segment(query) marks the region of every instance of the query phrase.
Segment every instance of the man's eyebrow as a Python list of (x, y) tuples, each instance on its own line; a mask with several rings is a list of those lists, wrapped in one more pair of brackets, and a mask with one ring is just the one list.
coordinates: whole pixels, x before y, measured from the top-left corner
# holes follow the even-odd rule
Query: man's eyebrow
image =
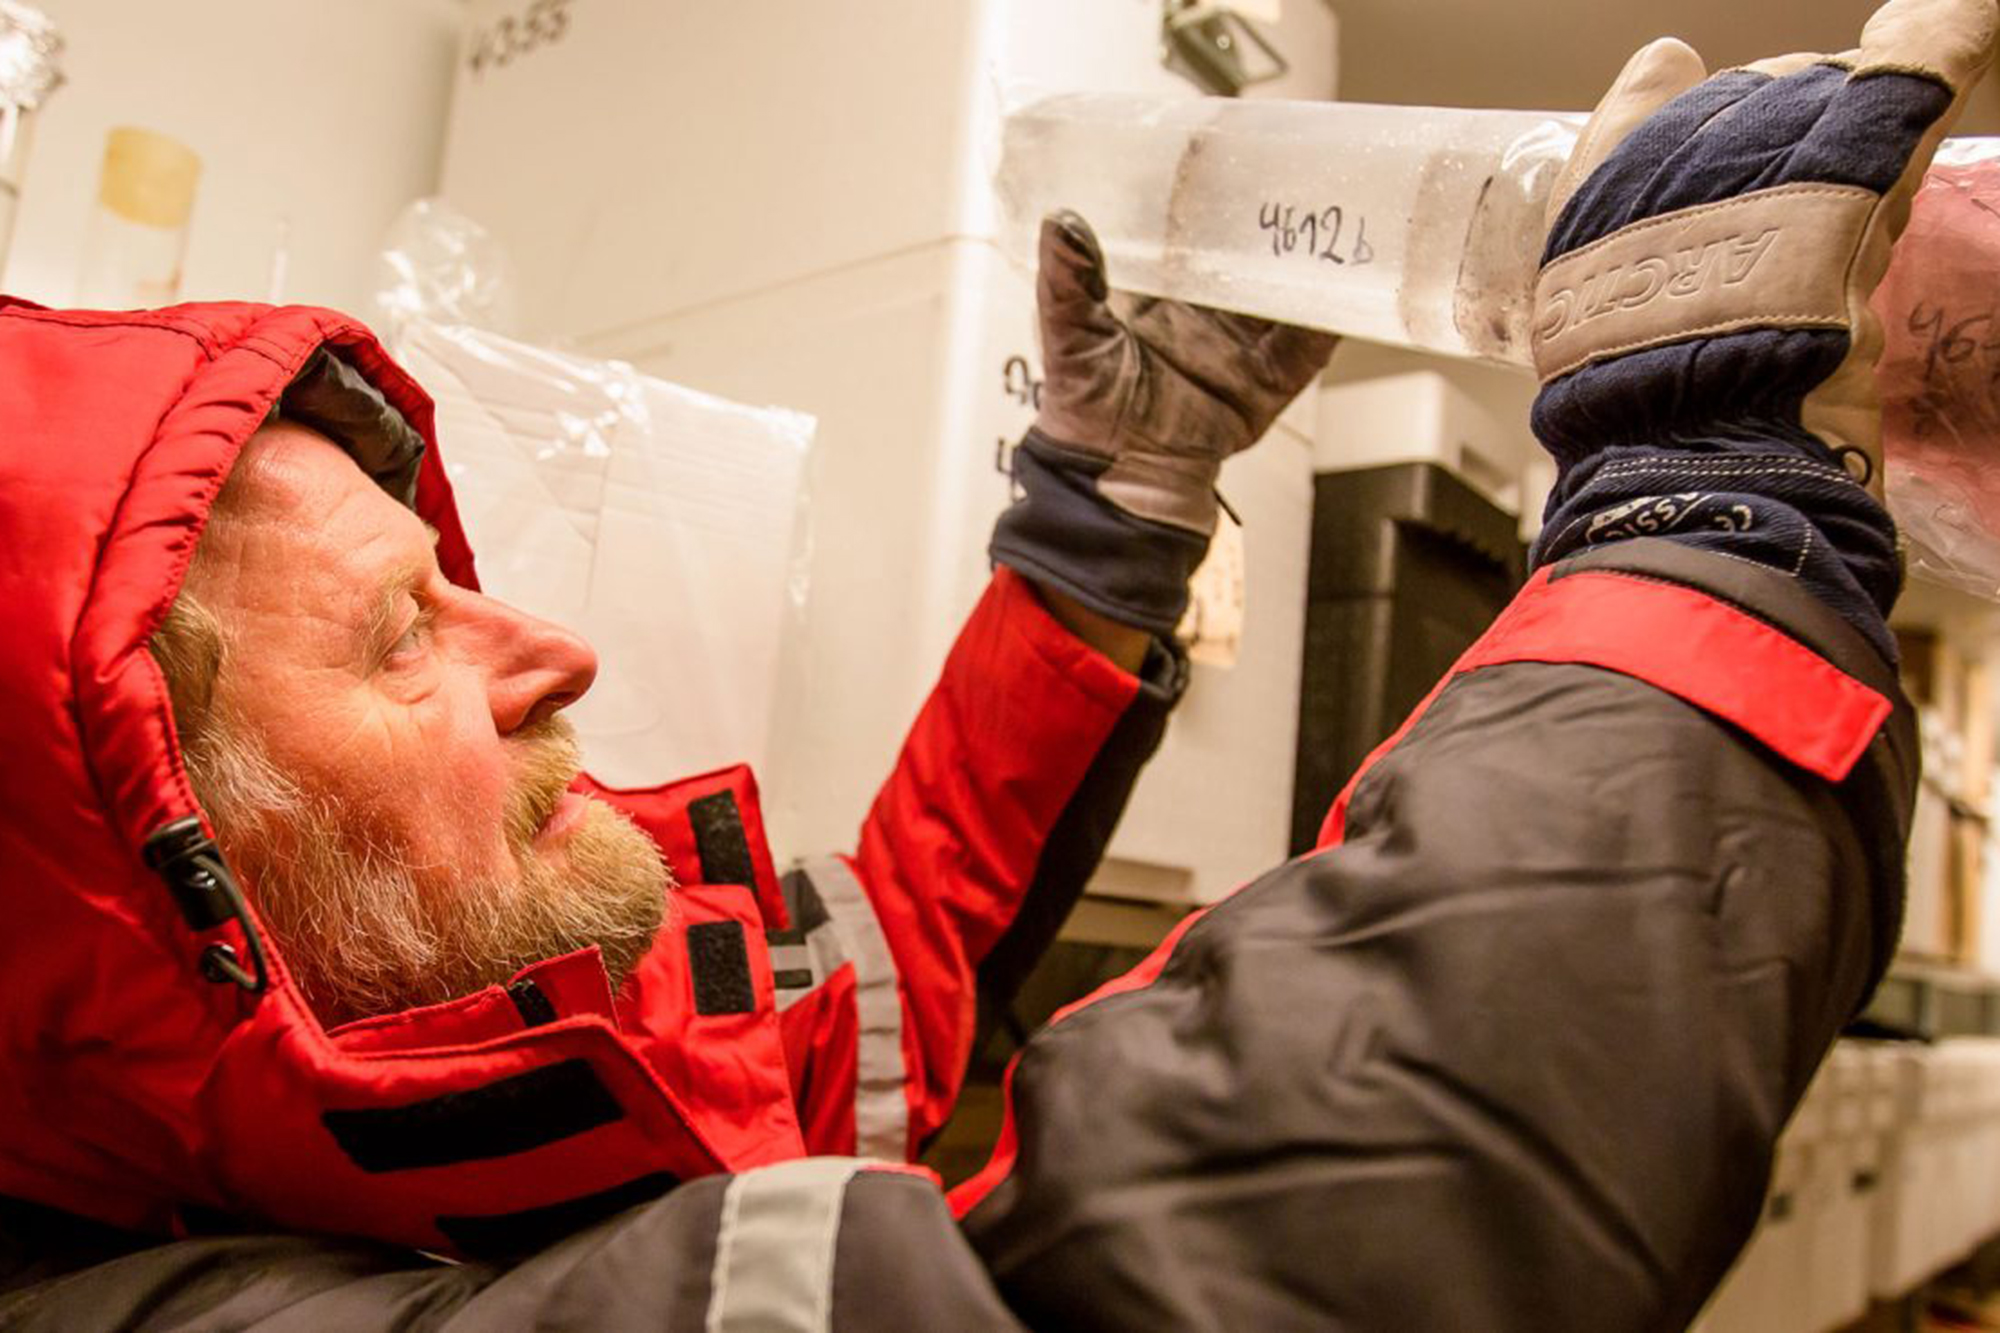
[[(370, 610), (362, 626), (360, 638), (372, 655), (386, 649), (400, 629), (400, 614), (403, 600), (426, 581), (434, 564), (434, 557), (402, 562), (383, 580), (373, 598)], [(434, 548), (441, 534), (427, 522), (424, 526)]]

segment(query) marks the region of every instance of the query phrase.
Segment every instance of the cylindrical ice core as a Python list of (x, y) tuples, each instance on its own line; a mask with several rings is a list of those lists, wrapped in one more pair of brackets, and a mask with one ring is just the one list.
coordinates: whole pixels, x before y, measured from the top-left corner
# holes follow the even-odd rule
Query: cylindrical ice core
[[(1004, 247), (1023, 264), (1032, 264), (1040, 219), (1055, 209), (1075, 209), (1097, 229), (1113, 285), (1407, 347), (1522, 366), (1530, 365), (1529, 316), (1550, 191), (1585, 118), (1577, 114), (1080, 94), (1037, 101), (1008, 116), (998, 182)], [(2000, 602), (2000, 315), (1985, 281), (2000, 247), (2000, 139), (1951, 139), (1944, 144), (1914, 203), (1912, 227), (1875, 305), (1888, 346), (1882, 364), (1886, 500), (1910, 539), (1911, 566)]]
[(1053, 209), (1072, 208), (1091, 222), (1104, 246), (1113, 284), (1398, 345), (1517, 364), (1530, 362), (1527, 323), (1548, 194), (1585, 118), (1578, 114), (1212, 98), (1177, 100), (1113, 94), (1075, 94), (1040, 100), (1008, 115), (998, 185), (1007, 250), (1031, 263), (1039, 219)]

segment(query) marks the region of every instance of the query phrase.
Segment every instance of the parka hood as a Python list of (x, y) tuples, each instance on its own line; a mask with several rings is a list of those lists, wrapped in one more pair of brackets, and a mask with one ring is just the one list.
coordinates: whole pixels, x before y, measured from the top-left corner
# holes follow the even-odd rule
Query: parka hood
[[(185, 852), (207, 841), (180, 756), (164, 681), (146, 645), (178, 592), (212, 501), (243, 445), (277, 405), (341, 442), (368, 473), (438, 530), (441, 568), (454, 582), (476, 588), (473, 563), (434, 444), (431, 402), (358, 322), (324, 309), (224, 304), (121, 313), (55, 311), (0, 299), (0, 756), (0, 848), (10, 920), (0, 942), (0, 1191), (126, 1226), (172, 1232), (201, 1210), (471, 1252), (494, 1222), (655, 1192), (673, 1179), (791, 1152), (797, 1128), (743, 1113), (734, 1125), (700, 1127), (656, 1072), (644, 1032), (622, 1031), (593, 952), (535, 966), (548, 1002), (531, 1019), (507, 1009), (501, 989), (328, 1035), (309, 1013), (268, 938), (261, 940), (268, 985), (256, 986), (255, 912), (198, 909), (221, 900)], [(692, 780), (694, 794), (732, 788), (754, 826), (754, 794), (743, 772)], [(756, 826), (760, 882), (772, 879)]]

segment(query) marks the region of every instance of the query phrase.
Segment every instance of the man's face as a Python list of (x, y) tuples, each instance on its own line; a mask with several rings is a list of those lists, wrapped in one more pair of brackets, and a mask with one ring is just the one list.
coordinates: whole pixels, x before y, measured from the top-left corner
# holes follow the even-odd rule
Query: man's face
[(527, 963), (597, 942), (618, 982), (657, 932), (670, 879), (651, 841), (608, 806), (565, 791), (578, 766), (566, 723), (555, 714), (590, 686), (597, 664), (590, 647), (570, 632), (450, 583), (438, 569), (430, 530), (376, 487), (336, 445), (304, 427), (277, 424), (258, 432), (204, 538), (186, 590), (220, 622), (225, 646), (207, 730), (190, 748), (190, 771), (227, 854), (244, 872), (305, 993), (327, 1022), (448, 998), (500, 980)]

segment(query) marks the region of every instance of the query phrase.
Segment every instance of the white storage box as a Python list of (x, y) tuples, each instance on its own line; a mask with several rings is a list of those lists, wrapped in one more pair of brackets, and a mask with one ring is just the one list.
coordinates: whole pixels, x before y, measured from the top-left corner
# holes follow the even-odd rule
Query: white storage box
[(740, 406), (635, 373), (632, 368), (520, 344), (491, 334), (415, 321), (400, 331), (397, 353), (436, 400), (442, 450), (485, 589), (535, 614), (579, 630), (599, 652), (599, 674), (591, 691), (570, 710), (591, 774), (614, 787), (648, 786), (735, 763), (766, 764), (784, 633), (797, 612), (794, 560), (801, 480), (814, 430), (811, 419), (790, 411)]
[(1807, 1270), (1806, 1231), (1800, 1211), (1808, 1178), (1807, 1153), (1788, 1136), (1781, 1138), (1759, 1227), (1713, 1297), (1698, 1324), (1703, 1333), (1813, 1333), (1800, 1297)]
[(1800, 1297), (1804, 1327), (1819, 1331), (1837, 1328), (1863, 1315), (1868, 1307), (1870, 1220), (1878, 1189), (1882, 1139), (1866, 1117), (1871, 1090), (1872, 1055), (1864, 1047), (1838, 1042), (1815, 1079), (1807, 1099), (1814, 1109), (1803, 1222), (1805, 1266)]
[[(1159, 65), (1159, 6), (1123, 0), (980, 0), (959, 6), (888, 0), (808, 7), (751, 0), (725, 8), (576, 4), (561, 38), (459, 79), (442, 177), (448, 201), (496, 231), (520, 277), (527, 334), (633, 362), (646, 372), (738, 401), (784, 403), (820, 423), (807, 485), (814, 523), (807, 606), (782, 674), (801, 683), (773, 721), (773, 761), (762, 776), (779, 856), (848, 845), (986, 572), (985, 536), (1009, 489), (996, 464), (1030, 419), (1038, 366), (1030, 278), (999, 255), (990, 193), (1005, 98), (1085, 87), (1195, 95)], [(1207, 901), (1286, 852), (1303, 618), (1310, 456), (1302, 437), (1256, 451), (1226, 471), (1222, 488), (1246, 518), (1247, 620), (1237, 667), (1198, 676), (1112, 847), (1106, 877), (1120, 892)], [(1295, 69), (1276, 94), (1330, 96), (1336, 25), (1322, 0), (1295, 0), (1274, 35)], [(477, 0), (468, 8), (475, 33), (513, 11), (503, 0)]]

